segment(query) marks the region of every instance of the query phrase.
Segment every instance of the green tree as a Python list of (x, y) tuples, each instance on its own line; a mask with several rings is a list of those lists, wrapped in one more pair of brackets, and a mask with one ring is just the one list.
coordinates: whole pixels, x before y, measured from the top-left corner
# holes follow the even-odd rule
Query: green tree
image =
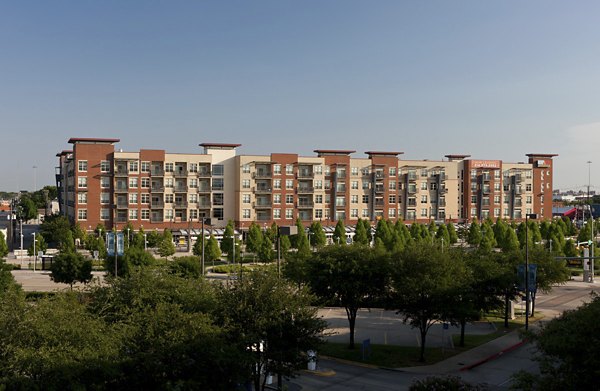
[(346, 243), (346, 232), (343, 220), (338, 220), (335, 227), (332, 238), (333, 239), (333, 243), (336, 244), (345, 245)]
[(555, 391), (562, 390), (576, 390), (597, 389), (600, 364), (600, 358), (597, 353), (599, 346), (597, 338), (589, 338), (598, 334), (598, 320), (600, 316), (600, 296), (594, 295), (591, 301), (574, 310), (565, 311), (561, 316), (544, 323), (537, 332), (529, 333), (528, 338), (534, 342), (537, 348), (540, 374), (533, 374), (522, 371), (515, 376), (514, 389)]
[(450, 245), (450, 236), (447, 229), (446, 225), (442, 224), (437, 228), (436, 237), (436, 239), (440, 240), (445, 247), (449, 247)]
[(124, 255), (124, 261), (133, 266), (140, 267), (144, 267), (152, 265), (155, 263), (154, 257), (148, 252), (143, 249), (136, 246), (131, 246), (125, 250)]
[(37, 207), (32, 199), (27, 195), (22, 195), (17, 208), (17, 219), (27, 221), (37, 218), (38, 214)]
[(63, 237), (61, 237), (58, 246), (61, 252), (64, 253), (75, 252), (75, 245), (73, 236), (70, 230), (69, 230), (65, 232)]
[(268, 236), (265, 236), (264, 240), (261, 243), (261, 247), (259, 248), (258, 255), (260, 260), (264, 262), (270, 262), (274, 260), (275, 258), (275, 252), (273, 248), (273, 245)]
[(349, 349), (355, 349), (354, 336), (357, 313), (360, 308), (368, 307), (383, 297), (389, 281), (389, 271), (387, 259), (375, 250), (365, 246), (355, 245), (353, 246), (330, 246), (316, 253), (311, 258), (301, 262), (305, 263), (305, 272), (301, 274), (298, 282), (303, 282), (308, 284), (313, 292), (320, 298), (323, 303), (339, 305), (345, 308), (350, 330)]
[(65, 216), (56, 215), (52, 216), (46, 216), (44, 220), (40, 226), (40, 232), (44, 238), (47, 243), (57, 245), (63, 240), (67, 232), (70, 232), (70, 224), (68, 220)]
[(507, 227), (504, 235), (504, 239), (500, 247), (502, 251), (509, 252), (517, 251), (519, 248), (519, 240), (515, 231), (512, 227), (508, 226)]
[(467, 243), (468, 243), (472, 246), (479, 246), (480, 243), (482, 239), (482, 235), (480, 226), (479, 225), (475, 219), (474, 219), (469, 228), (468, 232)]
[(458, 235), (455, 228), (453, 223), (450, 222), (446, 224), (446, 225), (449, 235), (450, 244), (456, 244), (458, 241)]
[(234, 248), (234, 224), (232, 220), (229, 220), (224, 230), (223, 236), (220, 245), (221, 251), (229, 255), (229, 254), (233, 252)]
[(311, 224), (310, 229), (309, 229), (311, 233), (310, 238), (311, 245), (315, 248), (319, 249), (325, 246), (327, 241), (325, 233), (321, 224), (319, 221), (316, 221)]
[(61, 253), (53, 258), (50, 277), (55, 283), (65, 283), (70, 285), (71, 290), (75, 282), (88, 283), (92, 278), (92, 266), (91, 261), (87, 260), (80, 254), (72, 252), (65, 253)]
[(8, 250), (8, 246), (3, 232), (1, 230), (0, 233), (0, 258), (3, 258), (7, 256), (9, 252)]
[(291, 247), (289, 236), (285, 235), (282, 235), (279, 239), (279, 243), (281, 258), (285, 257), (288, 253)]
[(362, 219), (359, 218), (356, 225), (355, 232), (353, 240), (353, 244), (358, 245), (367, 245), (369, 244), (367, 236), (367, 232), (365, 227), (363, 223), (362, 224)]
[(162, 239), (158, 245), (158, 254), (162, 257), (167, 258), (175, 253), (176, 249), (173, 241), (173, 237), (171, 231), (165, 228)]
[(446, 318), (453, 298), (452, 294), (464, 279), (463, 269), (459, 263), (453, 261), (448, 252), (442, 253), (439, 247), (424, 243), (419, 246), (408, 246), (404, 251), (394, 258), (391, 268), (392, 272), (392, 297), (391, 306), (401, 314), (404, 322), (419, 330), (421, 346), (420, 360), (425, 362), (425, 351), (427, 334), (433, 324)]
[(189, 256), (183, 257), (177, 257), (173, 262), (169, 263), (169, 269), (172, 273), (180, 276), (186, 278), (198, 279), (202, 276), (201, 267), (200, 263), (197, 257)]
[(295, 286), (283, 279), (277, 278), (276, 273), (251, 272), (242, 280), (236, 280), (231, 287), (220, 286), (218, 312), (223, 318), (223, 323), (228, 324), (231, 331), (231, 345), (236, 346), (238, 351), (244, 352), (240, 361), (248, 363), (255, 390), (265, 390), (265, 379), (262, 373), (272, 373), (278, 375), (278, 384), (282, 386), (282, 376), (291, 376), (306, 365), (306, 351), (317, 348), (321, 342), (321, 333), (325, 326), (325, 322), (317, 316), (317, 309), (311, 305), (314, 298), (306, 288)]
[(387, 221), (383, 218), (378, 221), (376, 228), (375, 235), (375, 240), (380, 239), (383, 246), (387, 249), (391, 248), (394, 237)]
[(205, 247), (205, 261), (213, 262), (217, 260), (220, 260), (221, 256), (221, 251), (219, 247), (218, 242), (212, 233), (210, 237), (206, 242)]
[[(45, 253), (48, 247), (42, 235), (38, 233), (36, 233), (34, 238), (35, 242), (35, 250), (33, 240), (31, 246), (29, 247), (27, 251), (29, 256), (34, 256), (38, 253), (37, 252), (41, 251)], [(0, 252), (0, 258), (1, 256), (1, 250)]]
[(158, 232), (155, 230), (156, 231), (152, 231), (148, 232), (147, 237), (148, 247), (153, 248), (157, 248), (162, 240), (162, 235)]
[(263, 241), (263, 234), (261, 229), (259, 225), (254, 222), (249, 226), (248, 234), (246, 240), (246, 251), (253, 253), (258, 253)]

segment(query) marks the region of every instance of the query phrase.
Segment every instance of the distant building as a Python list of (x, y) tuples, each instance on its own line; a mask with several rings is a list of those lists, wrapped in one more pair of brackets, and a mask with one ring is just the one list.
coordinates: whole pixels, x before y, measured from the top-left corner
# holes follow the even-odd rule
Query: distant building
[(237, 155), (238, 144), (202, 143), (203, 153), (193, 154), (168, 153), (163, 150), (144, 150), (124, 152), (113, 147), (120, 139), (70, 138), (73, 149), (58, 153), (59, 163), (56, 176), (61, 213), (78, 222), (85, 229), (92, 230), (99, 222), (107, 227), (120, 229), (129, 221), (135, 228), (154, 229), (185, 229), (194, 224), (196, 228), (201, 217), (210, 217), (215, 228), (224, 227), (229, 219), (235, 222), (236, 228), (244, 230), (254, 221), (265, 227), (274, 222), (280, 225), (294, 224), (298, 218), (307, 225), (316, 220), (329, 227), (340, 220), (351, 226), (360, 218), (374, 222), (381, 218), (411, 222), (462, 222), (485, 218), (524, 219), (526, 214), (536, 213), (547, 219), (552, 217), (553, 154), (528, 154), (528, 162), (509, 163), (498, 160), (476, 160), (467, 155), (446, 155), (447, 160), (401, 160), (402, 152), (384, 151), (366, 151), (366, 157), (355, 158), (353, 150), (315, 150), (316, 156), (301, 156), (289, 153), (272, 153), (268, 155)]

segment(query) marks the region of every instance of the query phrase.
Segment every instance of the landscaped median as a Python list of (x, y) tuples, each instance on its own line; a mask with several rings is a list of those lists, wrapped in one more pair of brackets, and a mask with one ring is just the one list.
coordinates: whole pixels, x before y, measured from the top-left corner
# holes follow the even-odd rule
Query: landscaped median
[[(328, 358), (340, 360), (352, 364), (372, 366), (383, 368), (402, 368), (435, 364), (451, 357), (479, 346), (503, 336), (524, 326), (525, 319), (521, 317), (509, 321), (509, 327), (505, 329), (503, 320), (493, 317), (488, 317), (484, 322), (493, 324), (496, 331), (486, 334), (466, 334), (464, 346), (459, 346), (460, 340), (460, 334), (452, 334), (453, 348), (436, 347), (426, 348), (426, 362), (419, 361), (420, 351), (420, 346), (407, 346), (370, 344), (370, 354), (364, 360), (361, 345), (356, 345), (355, 349), (348, 349), (348, 343), (326, 342), (320, 349), (319, 354), (320, 358)], [(531, 323), (543, 318), (542, 313), (537, 313), (529, 319)]]

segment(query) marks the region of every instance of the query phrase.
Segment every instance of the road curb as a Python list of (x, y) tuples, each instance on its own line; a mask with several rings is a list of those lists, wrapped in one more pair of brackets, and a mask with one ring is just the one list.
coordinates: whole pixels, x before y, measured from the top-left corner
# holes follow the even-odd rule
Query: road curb
[(336, 362), (343, 363), (341, 364), (356, 366), (371, 369), (382, 369), (382, 367), (374, 365), (348, 360), (338, 358), (329, 356), (321, 355), (321, 358)]
[(458, 371), (467, 371), (488, 362), (500, 357), (504, 354), (512, 351), (526, 344), (528, 341), (527, 339), (523, 339), (517, 343), (487, 357), (472, 364), (463, 367)]

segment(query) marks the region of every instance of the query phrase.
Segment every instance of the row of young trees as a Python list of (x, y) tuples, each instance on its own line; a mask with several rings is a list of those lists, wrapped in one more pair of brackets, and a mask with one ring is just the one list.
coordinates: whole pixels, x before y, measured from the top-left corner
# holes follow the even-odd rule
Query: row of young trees
[[(464, 344), (464, 330), (467, 322), (479, 319), (483, 313), (504, 308), (506, 326), (508, 326), (508, 302), (519, 296), (518, 265), (524, 262), (524, 252), (519, 249), (508, 252), (491, 252), (460, 247), (446, 248), (437, 243), (412, 241), (402, 248), (389, 251), (383, 246), (372, 247), (356, 244), (349, 246), (329, 246), (307, 257), (295, 256), (287, 260), (284, 270), (285, 275), (302, 286), (307, 285), (320, 299), (322, 304), (339, 305), (346, 309), (350, 332), (349, 348), (354, 348), (354, 331), (358, 309), (379, 306), (397, 310), (403, 317), (404, 321), (419, 330), (421, 338), (421, 360), (424, 360), (427, 333), (434, 323), (444, 321), (461, 326), (461, 344)], [(565, 282), (570, 276), (564, 260), (558, 261), (541, 246), (534, 245), (530, 252), (530, 262), (538, 265), (536, 290), (547, 291), (555, 284)]]

